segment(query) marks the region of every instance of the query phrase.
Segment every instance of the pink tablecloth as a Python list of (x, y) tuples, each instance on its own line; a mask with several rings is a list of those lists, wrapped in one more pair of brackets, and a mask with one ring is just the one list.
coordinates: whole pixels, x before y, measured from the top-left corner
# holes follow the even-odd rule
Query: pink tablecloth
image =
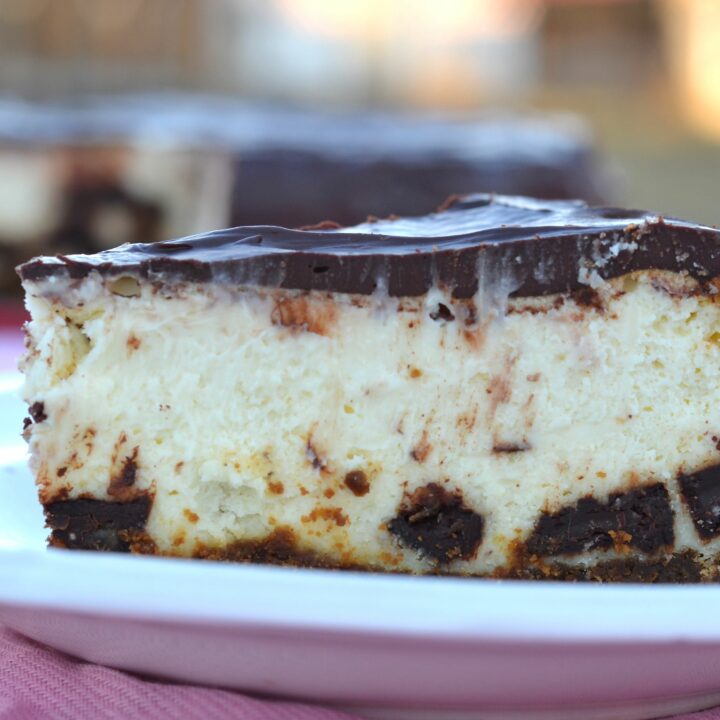
[(350, 715), (330, 710), (298, 704), (254, 699), (240, 693), (144, 680), (128, 674), (79, 661), (27, 640), (4, 628), (0, 628), (0, 720), (116, 720), (128, 718), (141, 718), (191, 720), (239, 719), (246, 720), (353, 720)]
[[(122, 718), (141, 718), (191, 720), (351, 720), (353, 716), (335, 711), (299, 704), (256, 699), (234, 692), (146, 680), (121, 672), (79, 661), (47, 648), (0, 627), (0, 720), (118, 720)], [(720, 720), (720, 708), (678, 717), (674, 720)]]

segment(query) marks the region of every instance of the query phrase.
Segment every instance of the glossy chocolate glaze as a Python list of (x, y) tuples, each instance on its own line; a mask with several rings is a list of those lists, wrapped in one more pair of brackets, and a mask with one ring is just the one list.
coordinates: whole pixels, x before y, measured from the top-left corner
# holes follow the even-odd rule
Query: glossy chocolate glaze
[(510, 296), (534, 296), (576, 290), (596, 280), (620, 276), (633, 271), (654, 269), (684, 272), (701, 282), (720, 274), (720, 230), (641, 211), (602, 207), (593, 209), (580, 201), (545, 201), (517, 197), (472, 195), (451, 201), (444, 210), (424, 217), (388, 219), (347, 228), (295, 230), (269, 226), (239, 227), (162, 243), (125, 245), (98, 254), (39, 258), (21, 266), (18, 273), (26, 281), (58, 276), (80, 279), (94, 271), (109, 277), (129, 274), (163, 283), (190, 281), (362, 294), (367, 295), (379, 290), (393, 296), (421, 296), (436, 284), (451, 291), (456, 298), (470, 298), (478, 291), (499, 287)]

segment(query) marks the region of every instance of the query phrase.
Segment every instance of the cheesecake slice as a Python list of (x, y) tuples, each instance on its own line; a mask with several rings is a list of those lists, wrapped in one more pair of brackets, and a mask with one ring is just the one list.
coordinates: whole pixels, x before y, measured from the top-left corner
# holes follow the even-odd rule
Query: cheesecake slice
[(337, 228), (330, 224), (303, 231), (261, 226), (243, 227), (162, 243), (127, 245), (97, 254), (39, 258), (20, 267), (29, 311), (24, 395), (30, 409), (25, 431), (52, 546), (322, 567), (499, 577), (658, 581), (716, 580), (720, 536), (720, 230), (636, 211), (509, 197), (477, 195), (454, 199), (436, 214)]

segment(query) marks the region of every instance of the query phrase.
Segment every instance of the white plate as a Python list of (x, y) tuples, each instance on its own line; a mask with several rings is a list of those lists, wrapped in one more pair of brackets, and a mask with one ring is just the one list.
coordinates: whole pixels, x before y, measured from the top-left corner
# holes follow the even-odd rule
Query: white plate
[[(424, 578), (232, 565), (208, 562), (45, 550), (42, 517), (29, 474), (21, 461), (22, 445), (18, 435), (23, 409), (17, 398), (0, 389), (0, 621), (36, 640), (91, 661), (155, 676), (332, 704), (369, 717), (453, 718), (646, 718), (720, 705), (720, 586), (605, 586)], [(0, 378), (7, 390), (17, 382)]]

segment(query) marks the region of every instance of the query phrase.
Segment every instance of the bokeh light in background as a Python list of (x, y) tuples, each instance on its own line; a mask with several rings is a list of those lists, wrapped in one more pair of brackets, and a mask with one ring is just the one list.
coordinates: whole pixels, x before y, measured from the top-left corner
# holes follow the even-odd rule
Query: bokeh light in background
[(479, 37), (507, 37), (524, 34), (537, 24), (541, 7), (540, 0), (447, 0), (440, 2), (428, 0), (367, 0), (361, 3), (343, 3), (330, 0), (276, 0), (276, 4), (294, 21), (312, 31), (318, 31), (333, 37), (343, 36), (348, 39), (387, 38), (401, 38), (403, 31), (412, 36), (415, 42), (422, 41), (432, 45), (471, 41)]
[(664, 29), (667, 35), (674, 81), (679, 90), (678, 99), (694, 127), (710, 137), (720, 141), (720, 4), (715, 0), (667, 0), (665, 4)]
[(414, 105), (473, 107), (481, 97), (519, 93), (536, 79), (536, 49), (534, 41), (540, 22), (542, 8), (539, 0), (449, 0), (442, 2), (403, 0), (371, 0), (361, 3), (340, 3), (329, 0), (276, 0), (276, 6), (289, 21), (309, 33), (343, 42), (366, 57), (367, 77), (375, 86), (369, 97), (385, 99), (394, 104), (408, 102)]
[(720, 5), (716, 0), (184, 0), (0, 0), (0, 93), (60, 101), (81, 93), (143, 92), (165, 89), (217, 93), (317, 107), (481, 110), (489, 108), (532, 109), (578, 112), (589, 119), (604, 149), (620, 169), (615, 186), (616, 201), (720, 224), (720, 208), (713, 191), (720, 166)]

